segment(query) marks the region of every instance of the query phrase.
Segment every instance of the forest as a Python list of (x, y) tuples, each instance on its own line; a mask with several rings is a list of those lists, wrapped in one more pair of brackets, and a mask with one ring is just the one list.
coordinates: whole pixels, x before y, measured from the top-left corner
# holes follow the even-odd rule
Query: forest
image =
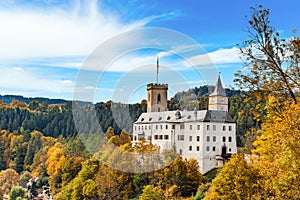
[[(204, 175), (198, 171), (198, 164), (194, 159), (184, 160), (171, 150), (162, 153), (168, 165), (160, 170), (138, 173), (121, 171), (111, 167), (115, 163), (124, 167), (129, 162), (141, 165), (141, 160), (128, 155), (154, 153), (159, 151), (157, 147), (142, 140), (132, 148), (130, 135), (133, 122), (147, 107), (145, 99), (139, 104), (127, 105), (111, 102), (93, 104), (88, 103), (39, 101), (35, 98), (25, 102), (17, 98), (3, 99), (0, 103), (0, 198), (19, 199), (32, 198), (43, 192), (57, 200), (82, 199), (136, 199), (145, 200), (184, 199), (188, 200), (213, 199), (266, 199), (277, 200), (300, 199), (300, 107), (299, 103), (300, 73), (299, 63), (300, 59), (300, 40), (296, 35), (288, 39), (282, 38), (271, 24), (269, 17), (271, 11), (260, 6), (251, 7), (248, 34), (250, 38), (239, 45), (241, 54), (245, 57), (247, 70), (238, 71), (235, 76), (235, 81), (241, 90), (226, 89), (226, 93), (229, 97), (230, 114), (237, 124), (237, 139), (239, 150), (222, 168), (213, 170)], [(213, 87), (209, 86), (202, 86), (178, 93), (168, 101), (169, 110), (184, 109), (207, 109), (208, 96)], [(84, 120), (74, 123), (73, 114), (74, 105), (80, 111), (79, 116), (82, 119), (89, 117), (84, 114), (91, 110), (95, 111), (100, 128), (91, 126)], [(84, 141), (77, 130), (90, 130)], [(94, 144), (95, 148), (93, 152), (87, 150), (86, 144)], [(117, 118), (123, 118), (122, 124), (116, 122)], [(129, 110), (130, 118), (124, 117)], [(95, 144), (100, 139), (101, 143)]]

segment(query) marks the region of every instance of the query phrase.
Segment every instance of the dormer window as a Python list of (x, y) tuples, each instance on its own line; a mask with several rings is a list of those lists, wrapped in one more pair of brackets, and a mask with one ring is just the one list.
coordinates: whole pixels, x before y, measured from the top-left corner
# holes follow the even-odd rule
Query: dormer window
[(142, 118), (141, 121), (144, 121), (144, 118)]
[(150, 117), (149, 120), (150, 121), (153, 119)]
[(159, 117), (159, 120), (163, 119), (161, 118), (163, 117)]
[(171, 117), (169, 116), (168, 115), (167, 120), (170, 120)]

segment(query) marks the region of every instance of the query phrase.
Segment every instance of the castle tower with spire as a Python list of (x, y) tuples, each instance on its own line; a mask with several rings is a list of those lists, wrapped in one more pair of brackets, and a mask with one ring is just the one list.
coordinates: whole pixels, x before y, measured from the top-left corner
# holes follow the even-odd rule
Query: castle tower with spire
[(236, 138), (236, 124), (228, 112), (228, 98), (222, 85), (220, 75), (218, 78), (215, 89), (209, 97), (209, 110), (173, 110), (169, 111), (167, 108), (167, 98), (168, 84), (158, 84), (158, 70), (159, 66), (157, 61), (157, 72), (156, 83), (152, 83), (147, 85), (148, 100), (147, 105), (147, 112), (141, 114), (139, 118), (133, 123), (132, 144), (135, 145), (142, 141), (150, 143), (158, 146), (160, 152), (169, 149), (175, 150), (183, 159), (196, 159), (199, 165), (200, 172), (203, 174), (217, 167), (222, 167), (224, 163), (230, 159), (231, 155), (237, 153)]
[(220, 76), (219, 74), (218, 79), (215, 88), (212, 94), (209, 95), (209, 103), (208, 110), (225, 111), (229, 112), (228, 111), (228, 98), (226, 95), (224, 88), (223, 88)]

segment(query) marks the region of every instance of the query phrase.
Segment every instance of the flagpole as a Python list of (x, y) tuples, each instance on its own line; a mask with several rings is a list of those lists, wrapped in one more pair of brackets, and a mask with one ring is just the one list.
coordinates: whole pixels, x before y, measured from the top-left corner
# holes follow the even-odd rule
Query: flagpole
[(156, 77), (156, 82), (158, 85), (158, 80), (159, 66), (159, 58), (157, 55), (157, 64)]

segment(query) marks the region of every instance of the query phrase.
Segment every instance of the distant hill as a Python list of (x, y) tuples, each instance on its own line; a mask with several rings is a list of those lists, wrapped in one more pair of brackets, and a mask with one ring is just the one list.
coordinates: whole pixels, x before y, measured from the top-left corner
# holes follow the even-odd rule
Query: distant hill
[(26, 97), (19, 95), (0, 95), (0, 101), (4, 100), (7, 104), (11, 103), (14, 99), (24, 103), (28, 104), (34, 100), (39, 101), (37, 102), (42, 103), (44, 102), (48, 104), (48, 105), (55, 104), (64, 104), (68, 102), (70, 102), (69, 101), (62, 99), (52, 99), (41, 97)]
[[(142, 112), (146, 112), (147, 106), (144, 99), (141, 103), (131, 104), (126, 104), (111, 102), (101, 102), (94, 104), (86, 102), (76, 102), (82, 111), (76, 128), (73, 120), (72, 105), (72, 101), (60, 99), (52, 99), (39, 97), (35, 98), (31, 98), (15, 95), (0, 95), (0, 101), (3, 100), (7, 103), (0, 103), (0, 130), (4, 129), (12, 131), (22, 128), (29, 131), (37, 130), (48, 136), (57, 137), (61, 135), (64, 137), (72, 137), (78, 135), (77, 130), (90, 130), (90, 132), (98, 132), (99, 128), (90, 125), (86, 119), (90, 117), (85, 115), (85, 110), (95, 109), (100, 128), (105, 132), (109, 127), (113, 127), (117, 135), (124, 129), (130, 134), (132, 131), (132, 123), (139, 117)], [(239, 146), (243, 146), (245, 133), (251, 128), (259, 125), (250, 112), (251, 105), (244, 101), (245, 96), (249, 95), (248, 92), (238, 90), (224, 89), (229, 99), (229, 113), (237, 124), (237, 141)], [(214, 86), (202, 86), (189, 89), (189, 90), (176, 93), (168, 102), (168, 106), (169, 110), (186, 109), (192, 111), (195, 107), (200, 110), (205, 110), (208, 106), (208, 95), (214, 90)], [(19, 101), (15, 103), (11, 103), (14, 99)], [(25, 105), (19, 102), (26, 103)], [(38, 101), (39, 103), (33, 102)]]

